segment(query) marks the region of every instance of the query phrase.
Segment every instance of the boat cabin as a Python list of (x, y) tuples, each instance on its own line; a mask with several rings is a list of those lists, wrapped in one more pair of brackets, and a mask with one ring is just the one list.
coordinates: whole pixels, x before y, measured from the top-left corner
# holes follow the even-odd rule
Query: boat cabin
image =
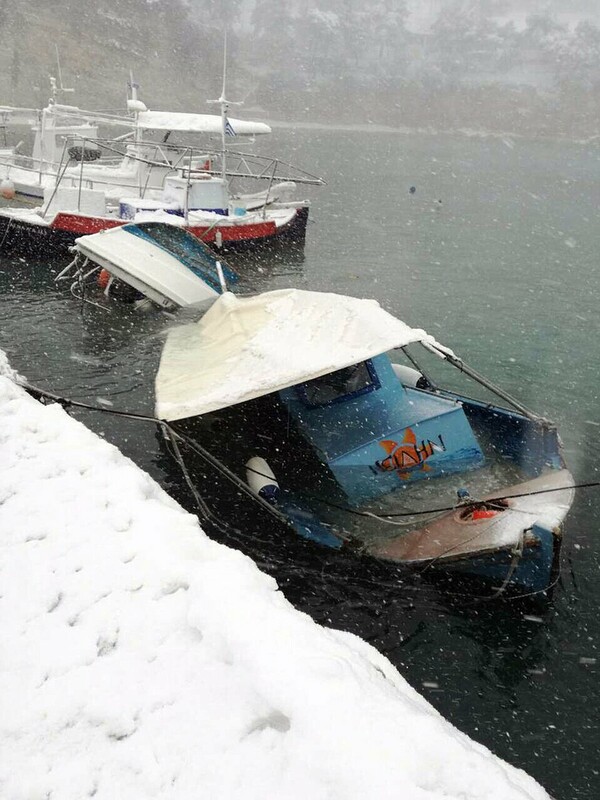
[(163, 308), (205, 306), (215, 301), (223, 290), (222, 285), (230, 285), (237, 283), (238, 275), (199, 239), (181, 228), (160, 222), (132, 223), (78, 238), (75, 247), (77, 253), (105, 270), (112, 279), (116, 278)]
[(422, 479), (478, 467), (484, 462), (483, 454), (459, 401), (404, 385), (385, 351), (430, 337), (423, 331), (412, 329), (382, 310), (374, 301), (296, 290), (286, 290), (245, 298), (222, 294), (199, 323), (170, 331), (157, 378), (157, 413), (165, 419), (183, 419), (272, 394), (280, 400), (310, 450), (329, 471), (350, 504), (357, 505)]
[(357, 505), (419, 480), (474, 468), (482, 464), (484, 457), (460, 402), (404, 386), (394, 370), (388, 355), (382, 354), (362, 362), (281, 391), (280, 397), (303, 435), (330, 470), (350, 503)]
[[(202, 432), (202, 443), (215, 447), (231, 473), (239, 478), (257, 498), (301, 536), (336, 549), (348, 542), (380, 560), (447, 571), (490, 581), (496, 596), (510, 586), (527, 594), (547, 591), (554, 579), (560, 545), (560, 528), (573, 500), (573, 480), (564, 463), (555, 426), (525, 409), (507, 394), (486, 381), (424, 331), (411, 328), (383, 310), (376, 302), (324, 293), (284, 290), (243, 298), (223, 293), (199, 322), (169, 331), (156, 380), (156, 415), (163, 420), (183, 422), (174, 429), (188, 437)], [(511, 409), (457, 395), (450, 390), (420, 385), (416, 371), (392, 363), (387, 353), (417, 342), (509, 403)], [(387, 500), (351, 515), (348, 509), (410, 487), (415, 490), (401, 494), (402, 529), (385, 525)], [(465, 485), (452, 480), (423, 485), (424, 479), (473, 470), (485, 462), (480, 442), (489, 458), (485, 468), (473, 473)], [(423, 506), (418, 497), (430, 497)]]

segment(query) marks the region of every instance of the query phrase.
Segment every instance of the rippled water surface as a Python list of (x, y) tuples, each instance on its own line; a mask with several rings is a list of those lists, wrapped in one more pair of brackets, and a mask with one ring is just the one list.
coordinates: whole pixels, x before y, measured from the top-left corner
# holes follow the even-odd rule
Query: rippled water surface
[[(313, 202), (305, 252), (266, 258), (259, 263), (237, 262), (249, 284), (259, 289), (293, 286), (372, 297), (413, 326), (425, 328), (525, 404), (558, 422), (569, 464), (578, 482), (598, 480), (600, 463), (599, 282), (600, 152), (598, 145), (351, 132), (286, 130), (275, 133), (280, 155), (326, 177), (329, 186), (308, 192)], [(456, 726), (539, 779), (554, 797), (566, 800), (600, 797), (598, 642), (600, 634), (598, 607), (600, 492), (592, 489), (580, 491), (566, 528), (561, 581), (551, 602), (542, 608), (449, 595), (442, 587), (424, 581), (406, 580), (367, 561), (345, 558), (300, 541), (281, 540), (255, 519), (212, 535), (242, 549), (276, 577), (289, 598), (319, 621), (352, 631), (370, 640)], [(105, 311), (81, 304), (65, 287), (53, 284), (58, 263), (48, 263), (41, 254), (37, 260), (0, 257), (0, 345), (30, 382), (68, 396), (115, 407), (151, 412), (154, 376), (163, 335), (173, 320), (160, 314), (140, 315), (118, 305)], [(153, 426), (78, 411), (77, 417), (116, 443), (191, 508), (180, 477)]]

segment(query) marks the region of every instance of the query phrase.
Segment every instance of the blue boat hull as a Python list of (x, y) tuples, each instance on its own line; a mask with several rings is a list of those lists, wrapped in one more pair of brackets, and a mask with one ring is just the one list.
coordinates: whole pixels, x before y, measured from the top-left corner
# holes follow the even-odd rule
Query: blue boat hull
[(537, 594), (546, 592), (554, 583), (558, 575), (562, 535), (560, 530), (554, 531), (534, 525), (532, 541), (524, 546), (521, 554), (508, 549), (456, 561), (444, 562), (442, 566), (433, 567), (437, 571), (442, 571), (446, 574), (458, 574), (482, 579), (491, 585), (493, 592), (516, 592), (520, 594)]

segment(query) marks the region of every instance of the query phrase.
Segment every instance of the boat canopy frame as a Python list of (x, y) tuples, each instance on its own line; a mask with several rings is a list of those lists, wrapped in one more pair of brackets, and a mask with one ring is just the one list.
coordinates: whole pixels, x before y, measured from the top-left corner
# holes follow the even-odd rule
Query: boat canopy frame
[[(551, 424), (547, 419), (531, 410), (507, 392), (467, 364), (451, 350), (436, 342), (423, 342), (419, 342), (424, 348), (449, 364), (506, 403), (532, 422)], [(414, 367), (420, 372), (431, 387), (438, 391), (443, 391), (431, 376), (408, 350), (406, 346), (395, 349), (402, 351)]]

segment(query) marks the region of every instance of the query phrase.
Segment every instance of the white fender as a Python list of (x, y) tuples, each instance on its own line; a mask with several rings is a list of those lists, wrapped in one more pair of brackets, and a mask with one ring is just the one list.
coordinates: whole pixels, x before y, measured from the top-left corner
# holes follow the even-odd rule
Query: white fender
[(417, 370), (411, 367), (402, 364), (392, 363), (392, 367), (396, 377), (400, 380), (403, 385), (415, 388), (419, 386), (419, 381), (423, 382), (423, 375)]
[(253, 492), (268, 502), (272, 503), (276, 500), (280, 487), (271, 468), (264, 458), (257, 456), (252, 456), (246, 463), (246, 479), (249, 486)]

